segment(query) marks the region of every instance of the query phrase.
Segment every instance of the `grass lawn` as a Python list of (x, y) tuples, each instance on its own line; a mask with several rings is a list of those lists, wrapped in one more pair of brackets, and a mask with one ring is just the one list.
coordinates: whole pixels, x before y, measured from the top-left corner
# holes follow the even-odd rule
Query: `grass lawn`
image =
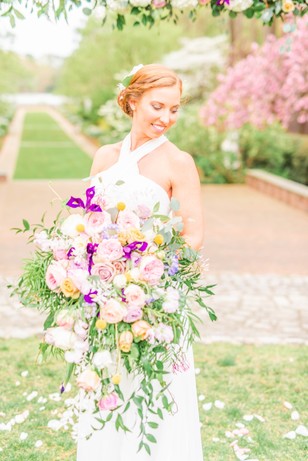
[[(298, 434), (294, 440), (283, 438), (284, 434), (295, 429), (300, 425), (307, 424), (307, 380), (305, 376), (305, 366), (307, 362), (307, 349), (303, 346), (257, 346), (221, 344), (203, 345), (197, 344), (195, 348), (200, 414), (205, 461), (232, 461), (237, 459), (230, 444), (235, 439), (240, 447), (247, 447), (252, 450), (246, 460), (273, 461), (306, 461), (307, 438)], [(72, 396), (73, 392), (62, 397), (62, 402), (56, 402), (50, 399), (49, 395), (57, 392), (64, 376), (64, 367), (60, 364), (53, 362), (40, 366), (35, 364), (38, 342), (37, 337), (24, 340), (0, 340), (0, 363), (2, 374), (0, 385), (1, 400), (0, 417), (0, 426), (7, 423), (16, 415), (29, 409), (30, 415), (24, 422), (14, 425), (10, 431), (1, 431), (0, 448), (0, 459), (7, 461), (75, 461), (75, 445), (69, 433), (63, 431), (55, 432), (47, 427), (48, 421), (57, 417), (55, 413), (60, 412), (65, 398)], [(226, 436), (226, 432), (238, 429), (236, 423), (244, 423), (250, 434), (232, 439)], [(264, 423), (256, 418), (249, 422), (244, 420), (242, 416), (257, 414), (265, 419)], [(298, 411), (300, 416), (298, 420), (291, 420), (291, 413), (294, 409)], [(27, 402), (27, 395), (36, 390), (39, 395)], [(215, 400), (225, 403), (224, 408), (219, 408), (214, 405)], [(294, 405), (292, 411), (284, 406), (284, 400)], [(22, 432), (29, 433), (24, 441), (19, 440)], [(33, 447), (38, 440), (44, 442), (40, 448)], [(38, 402), (39, 397), (48, 398), (46, 403)], [(26, 370), (30, 371), (27, 377), (22, 377), (21, 373)], [(211, 409), (205, 410), (203, 406), (207, 408), (210, 401), (213, 405)]]
[(90, 157), (77, 146), (74, 143), (62, 130), (54, 119), (44, 112), (29, 112), (25, 117), (23, 130), (18, 158), (14, 176), (14, 179), (64, 179), (83, 178), (88, 176), (92, 162)]

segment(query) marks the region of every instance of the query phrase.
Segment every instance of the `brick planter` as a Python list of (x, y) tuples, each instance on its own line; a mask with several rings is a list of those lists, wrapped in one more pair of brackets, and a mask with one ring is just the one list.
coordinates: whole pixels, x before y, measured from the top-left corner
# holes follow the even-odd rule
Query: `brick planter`
[(293, 181), (285, 179), (261, 170), (251, 169), (247, 170), (245, 180), (246, 184), (262, 192), (286, 203), (293, 207), (300, 209), (300, 210), (308, 212), (308, 187)]

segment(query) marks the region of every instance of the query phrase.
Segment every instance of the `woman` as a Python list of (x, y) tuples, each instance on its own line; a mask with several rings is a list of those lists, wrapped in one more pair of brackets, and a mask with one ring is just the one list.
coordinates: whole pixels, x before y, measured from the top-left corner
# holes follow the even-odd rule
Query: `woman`
[[(203, 232), (199, 177), (192, 156), (181, 151), (164, 136), (170, 127), (175, 124), (180, 106), (182, 90), (182, 82), (174, 72), (164, 66), (153, 64), (140, 67), (130, 78), (126, 79), (126, 86), (117, 97), (121, 109), (132, 118), (132, 128), (128, 136), (121, 142), (100, 148), (95, 157), (91, 171), (92, 183), (98, 187), (102, 186), (111, 188), (117, 201), (123, 201), (131, 206), (141, 203), (152, 207), (159, 202), (160, 212), (166, 215), (170, 210), (170, 200), (175, 197), (180, 203), (179, 215), (183, 218), (185, 238), (190, 246), (198, 250), (202, 244)], [(188, 349), (187, 357), (188, 370), (170, 375), (170, 391), (174, 399), (176, 408), (173, 415), (167, 415), (154, 432), (158, 443), (151, 445), (151, 457), (145, 452), (137, 453), (139, 428), (138, 424), (130, 433), (117, 432), (113, 423), (107, 424), (103, 430), (95, 431), (88, 440), (84, 436), (94, 420), (90, 414), (82, 414), (80, 420), (77, 461), (203, 461), (192, 351)], [(136, 385), (132, 377), (128, 376), (121, 385), (128, 396)], [(135, 416), (132, 409), (129, 419), (134, 428)], [(121, 186), (115, 186), (121, 179)]]

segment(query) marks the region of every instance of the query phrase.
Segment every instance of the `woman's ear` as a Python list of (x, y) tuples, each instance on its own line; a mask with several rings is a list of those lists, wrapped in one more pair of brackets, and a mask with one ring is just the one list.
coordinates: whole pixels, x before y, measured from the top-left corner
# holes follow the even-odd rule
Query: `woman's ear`
[(129, 105), (132, 111), (134, 111), (136, 108), (136, 100), (134, 98), (130, 98), (129, 101)]

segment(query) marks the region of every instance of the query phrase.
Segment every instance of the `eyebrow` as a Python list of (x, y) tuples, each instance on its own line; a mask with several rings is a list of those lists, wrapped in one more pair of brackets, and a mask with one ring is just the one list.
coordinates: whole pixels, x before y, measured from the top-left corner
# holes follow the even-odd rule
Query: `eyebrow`
[[(152, 104), (159, 104), (163, 106), (164, 106), (166, 105), (162, 102), (154, 100), (155, 101), (151, 101)], [(180, 106), (180, 104), (177, 104), (171, 107), (175, 108), (179, 108)]]

